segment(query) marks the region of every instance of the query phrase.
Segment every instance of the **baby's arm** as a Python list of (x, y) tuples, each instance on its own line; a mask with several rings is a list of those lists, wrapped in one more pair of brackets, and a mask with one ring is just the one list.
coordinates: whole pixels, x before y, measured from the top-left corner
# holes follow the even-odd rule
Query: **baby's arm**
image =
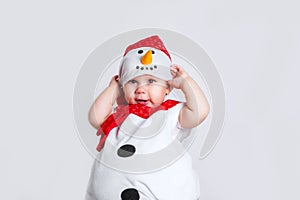
[(198, 126), (207, 116), (210, 110), (208, 102), (205, 96), (202, 91), (198, 85), (181, 67), (177, 65), (173, 65), (171, 68), (171, 72), (173, 79), (167, 82), (171, 85), (169, 86), (182, 90), (184, 94), (186, 99), (186, 103), (182, 108), (179, 114), (178, 120), (181, 126), (185, 128), (192, 128)]
[(120, 94), (120, 90), (119, 85), (117, 80), (118, 76), (117, 75), (112, 78), (108, 87), (103, 91), (101, 93), (96, 99), (89, 111), (88, 118), (90, 123), (94, 128), (98, 129), (101, 125), (112, 112), (112, 107), (114, 103), (119, 96)]

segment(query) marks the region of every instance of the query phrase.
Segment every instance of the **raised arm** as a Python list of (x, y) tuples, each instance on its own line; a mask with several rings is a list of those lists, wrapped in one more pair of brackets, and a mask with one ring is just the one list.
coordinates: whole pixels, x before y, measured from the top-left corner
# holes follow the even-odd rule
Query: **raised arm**
[(117, 82), (118, 76), (117, 75), (112, 78), (108, 87), (104, 89), (101, 93), (96, 99), (92, 105), (89, 111), (88, 118), (90, 123), (94, 128), (98, 129), (101, 125), (112, 112), (112, 107), (114, 103), (119, 96), (120, 94), (120, 90), (119, 86), (118, 81)]
[(178, 120), (181, 126), (185, 128), (192, 128), (197, 126), (202, 123), (207, 116), (210, 110), (208, 102), (204, 94), (198, 85), (180, 66), (176, 65), (171, 65), (171, 72), (173, 79), (167, 82), (171, 85), (169, 86), (182, 90), (186, 98), (186, 102), (179, 113)]

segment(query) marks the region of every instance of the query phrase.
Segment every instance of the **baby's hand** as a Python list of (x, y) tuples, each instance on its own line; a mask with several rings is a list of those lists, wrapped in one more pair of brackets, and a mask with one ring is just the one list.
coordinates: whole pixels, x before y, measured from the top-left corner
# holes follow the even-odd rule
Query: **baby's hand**
[(113, 76), (109, 84), (109, 88), (110, 86), (113, 90), (113, 91), (117, 92), (114, 94), (116, 94), (116, 98), (119, 98), (120, 97), (122, 93), (122, 89), (120, 87), (119, 83), (118, 79), (119, 81), (118, 75), (114, 75), (116, 76)]
[(173, 78), (173, 79), (168, 81), (168, 83), (172, 88), (181, 89), (184, 82), (187, 77), (189, 77), (189, 76), (179, 65), (173, 64), (170, 68), (171, 74)]
[(109, 86), (116, 87), (120, 86), (119, 85), (118, 79), (119, 81), (118, 75), (114, 75), (116, 76), (113, 76), (109, 84)]

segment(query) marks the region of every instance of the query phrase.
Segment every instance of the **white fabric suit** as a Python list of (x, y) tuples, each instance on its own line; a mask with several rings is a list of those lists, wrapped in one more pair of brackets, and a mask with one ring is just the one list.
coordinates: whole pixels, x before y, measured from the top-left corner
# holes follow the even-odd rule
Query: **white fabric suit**
[(105, 145), (94, 162), (86, 196), (86, 200), (153, 200), (157, 199), (162, 200), (195, 200), (199, 199), (200, 193), (200, 188), (197, 175), (192, 168), (192, 161), (190, 156), (183, 148), (180, 142), (184, 136), (188, 136), (190, 130), (181, 128), (178, 122), (178, 115), (183, 103), (179, 103), (168, 110), (161, 110), (156, 112), (147, 119), (131, 114), (127, 117), (120, 127), (112, 129), (106, 141)]

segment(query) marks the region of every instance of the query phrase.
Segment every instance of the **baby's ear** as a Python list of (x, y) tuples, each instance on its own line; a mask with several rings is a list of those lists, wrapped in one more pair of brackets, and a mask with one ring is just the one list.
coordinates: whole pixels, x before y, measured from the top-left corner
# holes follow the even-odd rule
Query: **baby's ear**
[(167, 82), (167, 89), (169, 90), (169, 94), (173, 89), (173, 88), (169, 82), (168, 80)]
[(173, 87), (171, 87), (171, 86), (168, 82), (167, 84), (168, 88), (167, 86), (167, 91), (166, 91), (168, 94), (172, 91)]

